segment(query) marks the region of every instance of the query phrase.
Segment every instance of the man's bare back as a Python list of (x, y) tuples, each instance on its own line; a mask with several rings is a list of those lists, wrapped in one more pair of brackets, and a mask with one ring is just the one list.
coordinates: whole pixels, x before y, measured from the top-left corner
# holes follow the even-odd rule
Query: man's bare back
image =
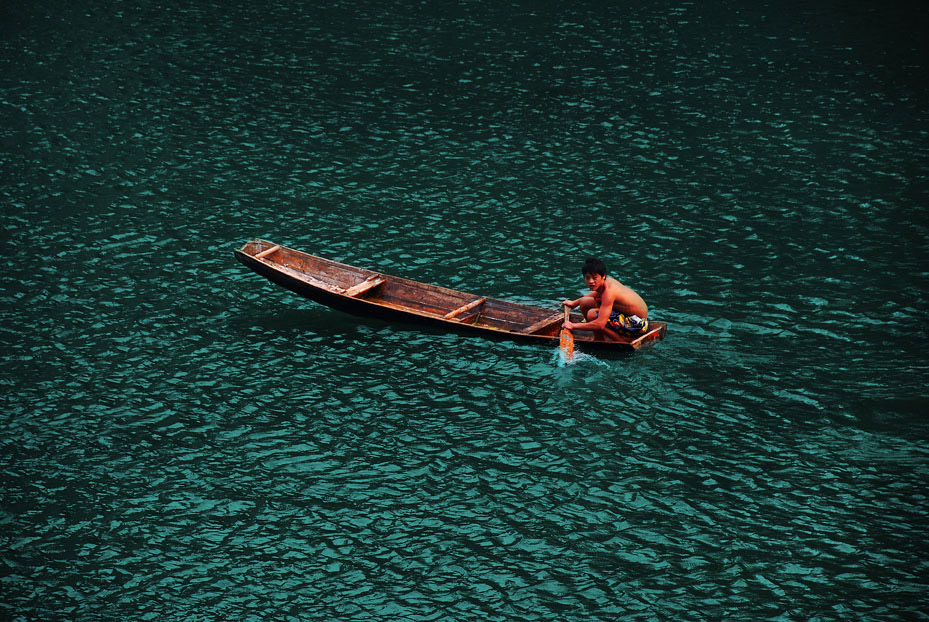
[(636, 315), (644, 319), (648, 317), (648, 307), (642, 298), (635, 291), (621, 283), (613, 277), (606, 277), (603, 287), (604, 293), (599, 296), (602, 300), (612, 299), (612, 309), (626, 315)]

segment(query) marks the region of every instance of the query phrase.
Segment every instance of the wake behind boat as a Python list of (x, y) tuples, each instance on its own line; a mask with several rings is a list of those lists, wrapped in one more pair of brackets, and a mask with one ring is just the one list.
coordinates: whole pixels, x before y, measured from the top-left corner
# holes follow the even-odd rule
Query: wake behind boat
[[(558, 345), (561, 326), (565, 318), (563, 312), (486, 297), (401, 278), (351, 266), (308, 254), (256, 238), (235, 251), (236, 258), (261, 276), (304, 297), (330, 307), (359, 316), (424, 323), (462, 332), (481, 334), (488, 337)], [(652, 345), (665, 337), (667, 323), (654, 321), (649, 323), (649, 330), (641, 335), (622, 337), (620, 341), (611, 341), (582, 332), (575, 335), (575, 341), (581, 348), (588, 347), (600, 350), (633, 351)], [(571, 322), (581, 322), (581, 316), (572, 316)]]

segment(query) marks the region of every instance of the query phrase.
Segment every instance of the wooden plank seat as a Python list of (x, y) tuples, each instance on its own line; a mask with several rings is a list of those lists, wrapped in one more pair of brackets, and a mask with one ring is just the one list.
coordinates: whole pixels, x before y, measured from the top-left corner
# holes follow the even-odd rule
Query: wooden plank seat
[(461, 306), (447, 313), (443, 317), (443, 319), (453, 319), (485, 303), (488, 297), (482, 297), (471, 302)]
[(344, 295), (355, 298), (357, 298), (374, 288), (379, 286), (386, 282), (385, 278), (379, 275), (372, 275), (364, 281), (349, 288), (344, 291)]
[(262, 259), (276, 252), (281, 249), (281, 245), (275, 245), (255, 255), (255, 259)]
[(534, 323), (527, 327), (520, 329), (520, 332), (526, 334), (532, 334), (538, 332), (555, 324), (564, 321), (564, 317), (563, 313), (559, 313), (548, 318), (543, 319)]

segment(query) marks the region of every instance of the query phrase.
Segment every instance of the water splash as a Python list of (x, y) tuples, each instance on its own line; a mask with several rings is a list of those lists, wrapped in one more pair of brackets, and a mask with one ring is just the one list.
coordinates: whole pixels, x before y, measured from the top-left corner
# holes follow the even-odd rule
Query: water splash
[(560, 348), (556, 348), (552, 355), (552, 362), (556, 364), (558, 368), (570, 367), (582, 363), (590, 361), (598, 362), (598, 359), (592, 355), (586, 354), (576, 349), (569, 355), (565, 353), (565, 351)]

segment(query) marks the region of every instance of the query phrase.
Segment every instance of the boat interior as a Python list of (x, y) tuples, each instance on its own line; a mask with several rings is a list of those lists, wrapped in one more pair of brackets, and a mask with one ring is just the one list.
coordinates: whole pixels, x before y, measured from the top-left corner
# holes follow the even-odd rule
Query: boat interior
[(318, 257), (261, 240), (253, 240), (242, 247), (241, 251), (302, 281), (338, 294), (364, 300), (373, 304), (394, 308), (416, 314), (500, 330), (527, 334), (554, 335), (560, 331), (563, 313), (476, 295), (378, 273)]

